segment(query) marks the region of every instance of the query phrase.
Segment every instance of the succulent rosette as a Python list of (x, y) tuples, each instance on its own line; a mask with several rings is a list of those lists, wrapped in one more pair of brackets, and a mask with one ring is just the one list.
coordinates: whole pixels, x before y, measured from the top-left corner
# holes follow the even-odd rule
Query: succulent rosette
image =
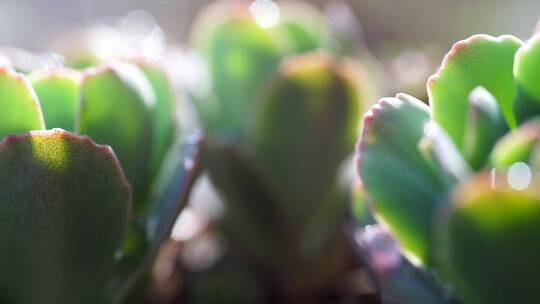
[(540, 37), (536, 36), (525, 42), (511, 36), (492, 37), (485, 35), (477, 35), (455, 44), (445, 58), (439, 70), (428, 81), (429, 106), (409, 95), (399, 94), (394, 98), (383, 98), (365, 115), (362, 134), (357, 146), (358, 171), (379, 224), (395, 236), (405, 256), (424, 273), (431, 273), (465, 303), (533, 303), (537, 302), (536, 274), (540, 269), (540, 264), (536, 257), (540, 252), (540, 181), (539, 177), (540, 101)]
[(0, 228), (0, 261), (4, 266), (0, 281), (0, 299), (9, 303), (79, 303), (122, 302), (151, 265), (161, 241), (166, 238), (187, 196), (198, 169), (199, 140), (188, 140), (180, 134), (175, 121), (173, 94), (165, 74), (156, 65), (113, 61), (78, 71), (65, 67), (43, 67), (20, 73), (7, 63), (0, 67), (0, 204), (0, 215), (3, 223)]

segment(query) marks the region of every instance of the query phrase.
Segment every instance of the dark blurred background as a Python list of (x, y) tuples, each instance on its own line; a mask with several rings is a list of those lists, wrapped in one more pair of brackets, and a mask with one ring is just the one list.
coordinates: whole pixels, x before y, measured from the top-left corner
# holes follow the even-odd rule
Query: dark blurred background
[[(367, 45), (374, 50), (384, 48), (389, 41), (405, 46), (422, 44), (428, 42), (444, 45), (476, 33), (485, 33), (494, 35), (512, 34), (524, 39), (530, 36), (540, 12), (540, 1), (528, 0), (518, 1), (502, 0), (348, 0), (346, 2), (353, 7), (365, 30)], [(24, 0), (20, 1), (0, 0), (0, 43), (17, 45), (23, 47), (43, 50), (51, 40), (62, 34), (75, 25), (88, 24), (102, 20), (107, 16), (123, 15), (132, 10), (137, 9), (145, 10), (152, 14), (167, 33), (171, 42), (185, 42), (192, 21), (200, 8), (213, 1), (205, 0), (190, 1), (186, 0), (78, 0)], [(312, 0), (320, 5), (324, 5), (325, 0)]]

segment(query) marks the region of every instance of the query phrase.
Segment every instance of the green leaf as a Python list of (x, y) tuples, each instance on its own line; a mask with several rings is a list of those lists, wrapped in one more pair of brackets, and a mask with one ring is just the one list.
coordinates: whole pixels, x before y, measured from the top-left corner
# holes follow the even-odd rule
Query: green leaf
[(279, 22), (269, 30), (276, 31), (282, 40), (279, 41), (283, 46), (287, 53), (304, 53), (314, 51), (325, 46), (329, 41), (331, 36), (324, 17), (317, 7), (309, 3), (305, 2), (284, 1), (278, 3), (280, 10), (280, 17)]
[(19, 74), (10, 68), (5, 66), (0, 66), (0, 139), (4, 138), (6, 135), (19, 133), (34, 130), (40, 130), (45, 128), (42, 114), (38, 100), (34, 91), (27, 80), (26, 76)]
[(151, 163), (152, 176), (155, 176), (161, 167), (163, 159), (171, 145), (176, 132), (175, 111), (175, 96), (169, 80), (164, 71), (158, 67), (150, 64), (139, 64), (139, 66), (149, 81), (155, 93), (155, 106), (153, 109), (154, 131), (154, 138)]
[(124, 254), (109, 287), (112, 303), (123, 303), (134, 287), (143, 280), (145, 276), (152, 266), (164, 240), (169, 237), (174, 224), (188, 199), (193, 185), (199, 174), (202, 166), (202, 140), (198, 133), (185, 139), (178, 137), (165, 159), (166, 166), (159, 172), (149, 197), (152, 204), (151, 208), (143, 221), (143, 227), (132, 225), (131, 235), (133, 239), (124, 243)]
[(500, 111), (497, 103), (494, 97), (484, 87), (478, 87), (473, 90), (469, 96), (469, 109), (467, 113), (463, 146), (463, 153), (471, 165), (476, 169), (483, 167), (488, 159), (491, 151), (496, 141), (504, 135), (509, 130)]
[(0, 143), (0, 232), (0, 262), (2, 266), (0, 278), (0, 298), (7, 303), (99, 303), (103, 298), (103, 288), (114, 264), (114, 257), (121, 244), (126, 228), (131, 205), (131, 192), (118, 161), (109, 147), (95, 145), (89, 138), (77, 136), (59, 129), (49, 131), (39, 131), (9, 136)]
[(419, 149), (425, 159), (436, 171), (440, 172), (440, 176), (444, 178), (445, 183), (447, 187), (451, 187), (459, 180), (469, 175), (473, 171), (459, 152), (446, 132), (435, 122), (431, 121), (424, 126), (424, 135), (419, 144)]
[[(264, 176), (251, 158), (239, 150), (219, 142), (207, 141), (205, 148), (205, 162), (211, 182), (215, 185), (218, 192), (227, 204), (226, 215), (219, 224), (235, 245), (260, 260), (275, 267), (284, 266), (284, 258), (289, 258), (294, 251), (292, 239), (296, 236), (291, 235), (290, 223), (279, 207), (278, 198), (272, 190)], [(287, 254), (275, 255), (276, 250), (285, 250)]]
[[(256, 160), (272, 185), (281, 196), (281, 208), (286, 211), (289, 217), (301, 227), (309, 221), (326, 200), (333, 200), (334, 210), (339, 210), (339, 200), (333, 194), (339, 167), (353, 148), (358, 134), (361, 98), (359, 85), (356, 78), (347, 70), (345, 61), (339, 61), (325, 55), (315, 54), (313, 55), (293, 56), (282, 63), (279, 74), (273, 82), (268, 85), (261, 95), (253, 114), (253, 125), (250, 139), (254, 147)], [(325, 218), (331, 219), (328, 213)]]
[(533, 116), (540, 115), (540, 90), (537, 83), (540, 81), (540, 58), (540, 35), (537, 35), (532, 38), (517, 52), (514, 73), (517, 84), (517, 95), (514, 104), (514, 110), (519, 123), (520, 123)]
[(49, 129), (56, 128), (61, 128), (69, 131), (73, 131), (75, 127), (75, 120), (80, 98), (80, 87), (81, 75), (76, 71), (64, 68), (55, 68), (51, 69), (46, 69), (36, 70), (31, 73), (29, 77), (33, 87), (39, 99), (48, 130)]
[(363, 185), (359, 179), (357, 181), (356, 178), (351, 187), (352, 205), (352, 213), (356, 222), (360, 226), (358, 227), (363, 227), (374, 224), (375, 220), (371, 211), (370, 208), (368, 197)]
[(428, 92), (434, 120), (438, 122), (449, 134), (458, 148), (462, 150), (469, 102), (469, 93), (478, 86), (484, 86), (496, 99), (509, 126), (515, 127), (516, 123), (512, 110), (512, 102), (516, 93), (516, 85), (513, 74), (514, 55), (523, 42), (512, 36), (502, 36), (497, 38), (485, 35), (475, 35), (466, 40), (457, 42), (446, 56), (441, 67), (436, 74), (431, 77), (428, 83)]
[(540, 118), (536, 118), (522, 125), (515, 131), (507, 135), (499, 140), (494, 147), (490, 157), (491, 163), (493, 166), (501, 168), (508, 167), (517, 162), (524, 162), (528, 163), (530, 161), (534, 148), (540, 141)]
[(134, 190), (134, 204), (135, 212), (139, 212), (146, 197), (154, 131), (153, 110), (155, 98), (150, 84), (142, 72), (136, 66), (126, 63), (116, 62), (89, 70), (85, 73), (81, 87), (81, 102), (77, 129), (78, 133), (91, 136), (94, 141), (112, 146)]
[(365, 187), (370, 195), (376, 213), (395, 235), (409, 257), (422, 263), (429, 264), (430, 260), (431, 244), (432, 217), (440, 199), (446, 191), (445, 181), (439, 174), (438, 170), (421, 155), (418, 145), (424, 134), (424, 127), (429, 118), (429, 108), (419, 100), (404, 94), (400, 94), (395, 98), (387, 98), (380, 101), (365, 115), (362, 135), (357, 147), (358, 169)]
[(436, 220), (438, 231), (435, 246), (438, 265), (441, 272), (457, 289), (468, 303), (536, 303), (538, 299), (538, 274), (540, 270), (540, 261), (537, 256), (540, 251), (540, 177), (526, 167), (518, 169), (511, 169), (507, 172), (497, 171), (483, 172), (473, 177), (456, 188), (451, 197), (451, 201)]
[[(194, 44), (203, 56), (207, 63), (210, 80), (212, 95), (202, 102), (212, 102), (212, 98), (215, 98), (215, 104), (211, 108), (213, 115), (209, 112), (202, 112), (201, 117), (209, 133), (237, 137), (243, 137), (248, 130), (249, 116), (257, 95), (262, 84), (273, 75), (276, 69), (281, 56), (281, 51), (278, 44), (268, 30), (262, 28), (253, 20), (244, 4), (225, 2), (219, 2), (219, 4), (209, 8), (198, 18), (193, 35)], [(205, 109), (201, 105), (200, 109)]]

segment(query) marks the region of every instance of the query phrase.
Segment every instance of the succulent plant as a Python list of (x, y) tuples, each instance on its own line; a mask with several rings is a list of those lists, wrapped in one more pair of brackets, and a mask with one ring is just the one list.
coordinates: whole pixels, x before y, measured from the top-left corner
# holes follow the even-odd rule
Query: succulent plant
[[(201, 119), (209, 135), (246, 138), (250, 122), (249, 113), (263, 83), (276, 73), (280, 60), (288, 54), (304, 53), (320, 49), (330, 49), (331, 42), (323, 17), (317, 9), (303, 2), (281, 2), (277, 4), (271, 1), (219, 1), (204, 10), (193, 25), (192, 43), (202, 56), (208, 67), (210, 93), (201, 102), (197, 102)], [(266, 24), (268, 15), (278, 17), (273, 22)], [(256, 3), (264, 3), (271, 7), (257, 7)]]
[(0, 228), (2, 274), (0, 278), (0, 300), (9, 303), (94, 303), (123, 301), (151, 264), (161, 241), (167, 236), (187, 196), (198, 169), (199, 140), (181, 141), (174, 119), (172, 92), (162, 71), (151, 65), (137, 65), (117, 61), (79, 71), (61, 67), (33, 70), (27, 75), (16, 72), (9, 66), (0, 67), (0, 142), (0, 217), (3, 223)]
[[(223, 1), (213, 5), (198, 18), (193, 36), (194, 43), (208, 68), (210, 94), (202, 98), (194, 96), (207, 136), (205, 143), (205, 164), (210, 178), (226, 205), (225, 215), (218, 224), (235, 249), (255, 269), (272, 281), (265, 286), (276, 285), (279, 293), (292, 291), (302, 294), (326, 288), (339, 272), (348, 253), (342, 225), (347, 212), (348, 188), (340, 182), (340, 168), (350, 154), (359, 128), (358, 121), (367, 86), (362, 76), (362, 66), (350, 59), (344, 59), (331, 54), (329, 31), (321, 17), (305, 17), (320, 14), (313, 8), (303, 3), (278, 2), (281, 17), (273, 26), (265, 27), (257, 18), (256, 8), (248, 2)], [(298, 13), (298, 18), (287, 18)]]
[[(357, 162), (358, 170), (377, 221), (395, 236), (403, 253), (421, 273), (426, 274), (436, 286), (440, 280), (448, 293), (466, 303), (535, 303), (538, 299), (536, 288), (536, 274), (540, 269), (536, 257), (540, 252), (540, 182), (538, 169), (540, 129), (540, 90), (538, 79), (540, 72), (540, 36), (535, 36), (525, 43), (512, 36), (493, 37), (485, 35), (477, 35), (455, 44), (445, 58), (439, 70), (428, 82), (429, 107), (410, 95), (399, 94), (394, 98), (382, 98), (364, 117), (362, 134), (357, 146)], [(400, 303), (428, 303), (422, 298), (401, 298)], [(441, 304), (449, 297), (440, 297)]]

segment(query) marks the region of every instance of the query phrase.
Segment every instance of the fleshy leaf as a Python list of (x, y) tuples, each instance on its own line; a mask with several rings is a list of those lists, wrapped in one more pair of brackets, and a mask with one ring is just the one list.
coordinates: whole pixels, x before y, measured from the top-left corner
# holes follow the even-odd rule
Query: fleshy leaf
[(0, 139), (4, 138), (6, 135), (20, 133), (33, 130), (40, 130), (45, 128), (42, 114), (38, 100), (34, 91), (25, 76), (16, 72), (7, 66), (0, 66)]
[(304, 53), (316, 50), (327, 45), (331, 37), (323, 15), (318, 8), (309, 3), (300, 1), (284, 1), (278, 3), (280, 10), (280, 18), (278, 23), (270, 30), (275, 30), (281, 37), (283, 46), (286, 52), (295, 53)]
[(468, 303), (535, 303), (538, 299), (538, 274), (540, 270), (540, 261), (537, 256), (540, 251), (540, 177), (526, 168), (511, 168), (508, 172), (496, 171), (480, 173), (456, 188), (451, 197), (451, 202), (436, 220), (438, 232), (435, 245), (437, 264), (447, 280), (454, 285)]
[(435, 169), (440, 172), (440, 176), (444, 178), (446, 184), (450, 187), (457, 181), (468, 176), (472, 171), (468, 164), (459, 152), (446, 132), (434, 121), (429, 121), (424, 127), (424, 135), (419, 144), (419, 150), (427, 161), (430, 162)]
[(146, 76), (152, 86), (155, 96), (155, 106), (153, 111), (154, 121), (154, 137), (151, 164), (152, 175), (155, 175), (160, 168), (164, 157), (171, 145), (175, 135), (175, 109), (174, 105), (176, 101), (174, 97), (174, 93), (169, 80), (165, 72), (158, 67), (147, 64), (139, 64), (139, 66)]
[(527, 122), (519, 127), (516, 131), (510, 133), (498, 141), (493, 149), (490, 157), (492, 166), (493, 165), (500, 168), (508, 167), (517, 162), (523, 162), (528, 163), (530, 160), (534, 149), (540, 142), (540, 117)]
[(97, 143), (110, 145), (118, 157), (127, 177), (134, 189), (134, 208), (136, 212), (142, 208), (141, 204), (147, 193), (149, 170), (154, 132), (153, 127), (153, 110), (155, 98), (150, 84), (144, 75), (136, 66), (126, 63), (115, 62), (108, 65), (104, 65), (87, 71), (83, 79), (81, 87), (81, 102), (77, 129), (78, 133), (91, 136)]
[(409, 256), (424, 263), (430, 263), (432, 215), (441, 197), (446, 191), (445, 182), (432, 165), (422, 155), (419, 150), (419, 143), (424, 134), (424, 125), (429, 119), (429, 108), (419, 100), (404, 94), (400, 94), (395, 98), (387, 98), (380, 101), (365, 115), (362, 136), (357, 146), (358, 170), (365, 187), (370, 195), (376, 213), (394, 234)]
[[(281, 208), (287, 211), (289, 218), (301, 226), (309, 221), (325, 200), (332, 200), (338, 205), (339, 199), (331, 197), (339, 167), (353, 148), (358, 132), (358, 119), (360, 115), (361, 95), (361, 84), (354, 73), (348, 70), (346, 61), (339, 61), (322, 54), (292, 56), (282, 63), (279, 74), (273, 82), (263, 91), (253, 114), (253, 123), (251, 141), (255, 148), (255, 158), (272, 185), (281, 196)], [(339, 210), (339, 206), (334, 206), (333, 210)], [(327, 213), (326, 218), (331, 219)]]
[[(249, 2), (234, 2), (224, 1), (216, 4), (206, 9), (198, 19), (194, 27), (196, 31), (193, 35), (194, 44), (202, 54), (207, 63), (213, 95), (208, 98), (215, 98), (215, 104), (211, 111), (216, 115), (203, 112), (201, 117), (208, 132), (222, 134), (227, 136), (242, 137), (248, 129), (248, 117), (258, 92), (261, 86), (276, 70), (281, 54), (279, 47), (270, 32), (258, 25), (252, 17), (248, 8)], [(209, 102), (212, 100), (204, 100), (200, 102)]]
[(473, 90), (469, 96), (469, 109), (467, 114), (463, 147), (463, 153), (473, 168), (477, 169), (482, 167), (489, 158), (489, 155), (496, 141), (504, 135), (508, 131), (508, 127), (501, 113), (494, 97), (484, 87), (478, 87)]
[(515, 53), (523, 43), (513, 36), (502, 36), (497, 38), (486, 35), (475, 35), (466, 40), (457, 42), (446, 56), (441, 67), (436, 74), (431, 77), (428, 83), (428, 92), (434, 119), (446, 130), (461, 151), (463, 144), (467, 114), (469, 107), (469, 93), (478, 86), (484, 86), (496, 99), (509, 126), (515, 127), (516, 123), (512, 110), (512, 103), (516, 93), (516, 85), (513, 75), (513, 68)]
[(540, 78), (540, 58), (540, 35), (538, 34), (532, 38), (517, 52), (514, 73), (517, 84), (517, 95), (514, 104), (514, 109), (518, 122), (520, 123), (533, 116), (540, 115), (540, 89), (538, 85)]
[(279, 208), (276, 195), (272, 190), (258, 168), (251, 159), (242, 152), (221, 143), (208, 141), (205, 148), (205, 162), (207, 166), (210, 179), (227, 204), (227, 212), (221, 223), (223, 229), (235, 244), (256, 258), (276, 267), (283, 264), (283, 257), (290, 257), (290, 254), (274, 255), (276, 248), (287, 251), (293, 250), (290, 239), (295, 237), (289, 234), (290, 224)]
[(33, 71), (29, 77), (33, 87), (39, 99), (48, 130), (49, 129), (56, 128), (61, 128), (69, 131), (73, 131), (75, 127), (75, 120), (80, 98), (80, 85), (81, 75), (76, 71), (63, 68), (55, 68), (53, 69), (45, 69)]
[(100, 303), (104, 296), (101, 292), (114, 264), (114, 257), (123, 239), (131, 206), (131, 192), (118, 161), (109, 147), (95, 145), (89, 138), (77, 136), (59, 129), (49, 131), (36, 131), (19, 135), (12, 135), (0, 142), (0, 236), (0, 261), (2, 268), (0, 278), (0, 298), (7, 303)]

